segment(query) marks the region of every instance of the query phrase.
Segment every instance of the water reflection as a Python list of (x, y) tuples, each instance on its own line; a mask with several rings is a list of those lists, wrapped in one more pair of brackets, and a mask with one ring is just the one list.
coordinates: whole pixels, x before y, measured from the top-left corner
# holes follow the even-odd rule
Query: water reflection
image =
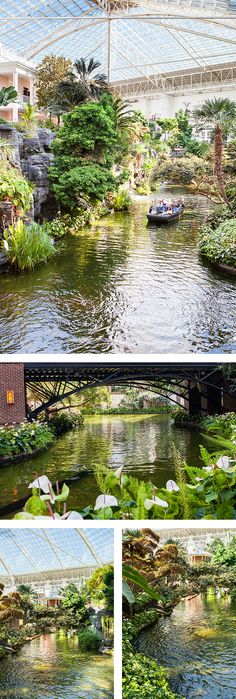
[[(31, 459), (0, 468), (0, 507), (8, 503), (16, 501), (28, 493), (27, 487), (35, 473), (46, 473), (52, 482), (68, 477), (73, 477), (78, 471), (78, 464), (82, 465), (90, 469), (93, 463), (100, 463), (115, 469), (123, 465), (126, 471), (137, 477), (147, 480), (151, 478), (157, 486), (164, 486), (167, 479), (174, 476), (173, 449), (173, 443), (188, 462), (193, 465), (200, 465), (199, 444), (203, 440), (198, 431), (183, 430), (174, 428), (170, 416), (166, 415), (144, 416), (108, 416), (87, 418), (83, 430), (70, 433), (56, 440), (51, 449)], [(70, 507), (76, 507), (94, 503), (98, 493), (98, 489), (93, 477), (90, 475), (70, 485)]]
[[(26, 274), (1, 274), (0, 351), (43, 352), (101, 351), (168, 352), (204, 351), (233, 348), (235, 331), (236, 279), (217, 272), (198, 257), (197, 249), (198, 227), (208, 213), (209, 205), (204, 197), (196, 197), (187, 193), (185, 197), (186, 211), (182, 220), (171, 226), (158, 228), (146, 225), (147, 199), (137, 200), (132, 214), (122, 213), (101, 221), (98, 226), (81, 232), (76, 236), (67, 238), (60, 243), (60, 254), (46, 266)], [(174, 197), (181, 191), (174, 189)]]
[(213, 591), (206, 594), (180, 603), (170, 618), (161, 621), (159, 625), (151, 627), (141, 634), (137, 647), (151, 657), (155, 658), (159, 663), (168, 669), (169, 679), (172, 689), (188, 699), (195, 699), (199, 696), (203, 699), (236, 699), (236, 672), (235, 661), (236, 639), (236, 604), (230, 601), (230, 598), (215, 597)]
[(91, 653), (81, 654), (78, 649), (77, 639), (70, 639), (62, 632), (58, 634), (48, 634), (36, 639), (25, 645), (17, 655), (7, 656), (0, 661), (0, 676), (1, 698), (21, 699), (25, 697), (31, 699), (73, 699), (109, 699), (113, 699), (113, 659), (109, 656), (95, 655)]

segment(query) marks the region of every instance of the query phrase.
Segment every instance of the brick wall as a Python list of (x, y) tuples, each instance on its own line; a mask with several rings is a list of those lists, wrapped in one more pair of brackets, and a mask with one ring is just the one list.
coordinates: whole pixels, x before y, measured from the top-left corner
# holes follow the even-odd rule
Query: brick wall
[[(15, 363), (0, 363), (0, 425), (18, 423), (22, 421), (26, 417), (25, 406), (24, 372), (24, 365)], [(8, 405), (7, 403), (7, 390), (14, 390), (14, 405)]]

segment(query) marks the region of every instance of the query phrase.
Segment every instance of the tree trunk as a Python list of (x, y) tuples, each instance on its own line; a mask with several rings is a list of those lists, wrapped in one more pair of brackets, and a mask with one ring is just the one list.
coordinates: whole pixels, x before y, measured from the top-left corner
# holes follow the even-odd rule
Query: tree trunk
[(218, 185), (221, 195), (224, 201), (227, 205), (230, 210), (231, 208), (225, 189), (223, 167), (222, 168), (223, 146), (223, 140), (222, 129), (218, 123), (215, 130), (214, 147), (214, 168), (213, 172), (215, 180)]

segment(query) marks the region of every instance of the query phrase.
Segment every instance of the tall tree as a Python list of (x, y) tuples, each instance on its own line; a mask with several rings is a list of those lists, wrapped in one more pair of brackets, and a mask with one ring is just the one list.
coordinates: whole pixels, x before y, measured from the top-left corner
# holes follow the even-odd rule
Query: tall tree
[(102, 93), (108, 90), (107, 76), (104, 74), (95, 72), (100, 66), (99, 62), (92, 58), (87, 62), (83, 57), (75, 61), (73, 69), (68, 72), (64, 80), (61, 81), (58, 86), (58, 93), (62, 98), (66, 98), (69, 102), (73, 102), (73, 106), (76, 104), (80, 104), (91, 98), (98, 99)]
[(205, 100), (202, 106), (194, 110), (194, 116), (198, 124), (198, 125), (207, 126), (211, 125), (214, 130), (214, 164), (213, 173), (215, 181), (218, 186), (221, 196), (225, 203), (231, 208), (225, 187), (223, 164), (223, 159), (224, 139), (230, 131), (235, 123), (236, 115), (236, 103), (227, 98), (214, 98)]
[(71, 60), (67, 59), (63, 56), (57, 56), (53, 54), (44, 57), (41, 63), (38, 65), (36, 75), (36, 95), (38, 107), (46, 109), (52, 104), (56, 103), (57, 99), (57, 86), (65, 77), (72, 68), (72, 64)]

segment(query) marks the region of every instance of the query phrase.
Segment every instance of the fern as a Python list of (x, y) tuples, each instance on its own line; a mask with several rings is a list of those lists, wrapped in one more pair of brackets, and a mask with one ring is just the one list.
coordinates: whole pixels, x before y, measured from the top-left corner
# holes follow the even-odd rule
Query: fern
[(173, 449), (175, 469), (176, 480), (179, 487), (179, 496), (180, 502), (182, 509), (182, 519), (191, 519), (191, 499), (186, 483), (186, 469), (187, 465), (186, 462), (182, 461), (180, 454), (177, 450), (173, 443)]

